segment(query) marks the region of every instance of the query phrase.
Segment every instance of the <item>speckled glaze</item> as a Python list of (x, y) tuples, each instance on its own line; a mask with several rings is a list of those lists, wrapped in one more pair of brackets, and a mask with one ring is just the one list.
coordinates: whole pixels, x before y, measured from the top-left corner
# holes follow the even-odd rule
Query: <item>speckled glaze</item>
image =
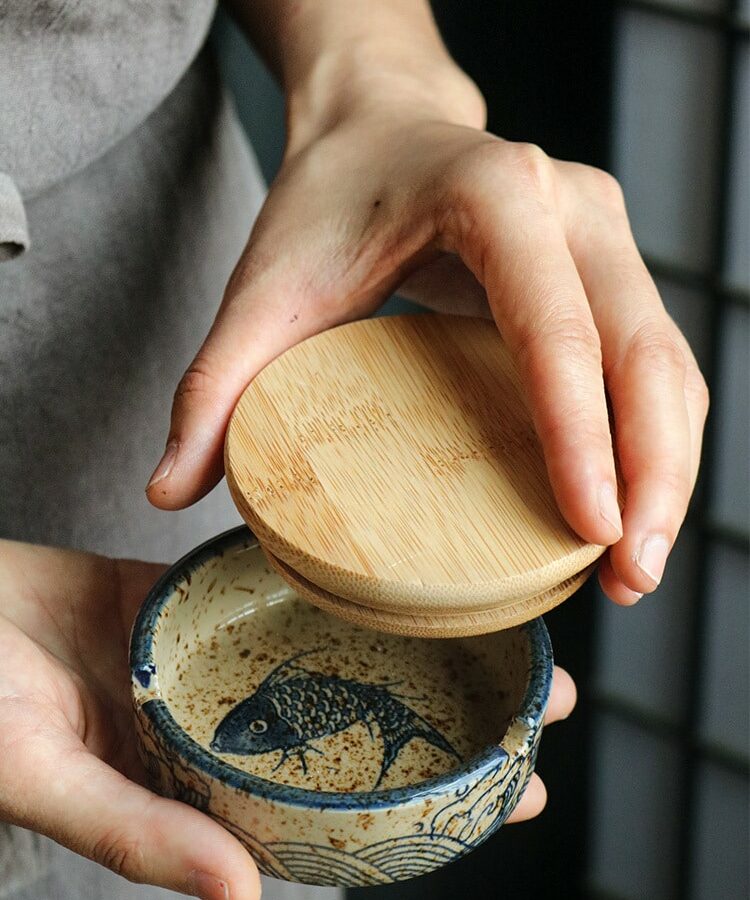
[(514, 808), (532, 773), (552, 677), (552, 653), (541, 618), (515, 629), (471, 638), (440, 640), (407, 638), (373, 632), (332, 617), (302, 600), (268, 565), (252, 534), (244, 526), (213, 539), (174, 565), (149, 593), (132, 630), (130, 663), (140, 752), (153, 789), (203, 810), (240, 838), (265, 874), (291, 881), (323, 885), (360, 886), (392, 882), (424, 874), (470, 851), (498, 828)]

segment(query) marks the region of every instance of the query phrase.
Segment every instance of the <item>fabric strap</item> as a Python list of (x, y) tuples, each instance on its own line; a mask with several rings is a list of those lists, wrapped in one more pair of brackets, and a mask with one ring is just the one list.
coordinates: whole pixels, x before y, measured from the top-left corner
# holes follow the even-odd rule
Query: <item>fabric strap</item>
[(14, 182), (7, 174), (0, 172), (0, 262), (15, 258), (29, 247), (29, 238), (27, 220), (23, 202)]

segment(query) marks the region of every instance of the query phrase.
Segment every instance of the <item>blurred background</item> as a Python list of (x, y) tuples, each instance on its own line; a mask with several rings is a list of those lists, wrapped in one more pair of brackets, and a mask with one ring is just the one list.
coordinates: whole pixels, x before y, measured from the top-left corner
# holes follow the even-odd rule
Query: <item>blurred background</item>
[[(548, 808), (536, 822), (503, 829), (480, 850), (440, 873), (394, 887), (367, 890), (367, 900), (520, 897), (706, 900), (750, 898), (749, 863), (749, 566), (750, 250), (750, 0), (654, 0), (523, 2), (434, 0), (433, 7), (451, 52), (480, 85), (489, 104), (489, 129), (506, 138), (533, 141), (554, 156), (595, 164), (613, 172), (623, 185), (636, 238), (669, 310), (690, 341), (710, 385), (713, 403), (699, 487), (661, 588), (632, 609), (618, 609), (589, 585), (547, 618), (557, 658), (576, 678), (581, 699), (573, 718), (545, 734), (538, 765), (549, 790)], [(218, 17), (213, 36), (245, 126), (269, 182), (279, 166), (283, 144), (283, 102), (276, 85), (227, 17)], [(399, 311), (409, 305), (394, 297), (383, 312)]]

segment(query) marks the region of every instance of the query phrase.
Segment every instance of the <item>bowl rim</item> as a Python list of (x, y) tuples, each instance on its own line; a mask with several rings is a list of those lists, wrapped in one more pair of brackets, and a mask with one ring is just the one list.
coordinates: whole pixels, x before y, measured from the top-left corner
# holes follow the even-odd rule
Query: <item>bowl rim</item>
[[(400, 806), (423, 797), (448, 793), (465, 785), (468, 780), (482, 777), (508, 760), (510, 755), (500, 742), (475, 754), (456, 768), (416, 784), (372, 791), (344, 792), (324, 792), (283, 784), (249, 773), (221, 760), (196, 741), (175, 720), (166, 701), (157, 688), (157, 695), (144, 701), (133, 700), (138, 713), (147, 717), (165, 749), (178, 756), (201, 773), (234, 789), (280, 803), (307, 808), (339, 809), (343, 811)], [(246, 525), (239, 525), (209, 539), (187, 553), (162, 574), (149, 591), (134, 621), (130, 635), (129, 662), (132, 690), (155, 676), (158, 686), (158, 674), (153, 655), (153, 631), (163, 609), (174, 593), (177, 584), (212, 558), (240, 545), (250, 548), (259, 545), (258, 539)], [(534, 738), (542, 728), (551, 686), (554, 666), (551, 642), (542, 616), (516, 627), (525, 631), (529, 640), (530, 656), (528, 683), (522, 702), (512, 721), (523, 726), (527, 732), (526, 739), (514, 758), (528, 754), (535, 743)]]

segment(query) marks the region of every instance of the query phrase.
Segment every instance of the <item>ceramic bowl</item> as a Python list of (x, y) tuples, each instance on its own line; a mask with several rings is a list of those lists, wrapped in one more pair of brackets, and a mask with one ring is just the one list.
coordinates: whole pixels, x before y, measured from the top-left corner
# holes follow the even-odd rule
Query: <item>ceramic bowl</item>
[(222, 824), (247, 847), (263, 873), (286, 880), (320, 885), (361, 886), (387, 883), (422, 875), (467, 853), (493, 833), (512, 812), (532, 773), (552, 678), (552, 652), (542, 619), (512, 629), (478, 637), (440, 640), (399, 637), (363, 629), (325, 613), (298, 597), (267, 563), (253, 535), (243, 526), (209, 541), (172, 567), (150, 592), (133, 627), (130, 656), (134, 704), (141, 756), (153, 790), (196, 806)]

